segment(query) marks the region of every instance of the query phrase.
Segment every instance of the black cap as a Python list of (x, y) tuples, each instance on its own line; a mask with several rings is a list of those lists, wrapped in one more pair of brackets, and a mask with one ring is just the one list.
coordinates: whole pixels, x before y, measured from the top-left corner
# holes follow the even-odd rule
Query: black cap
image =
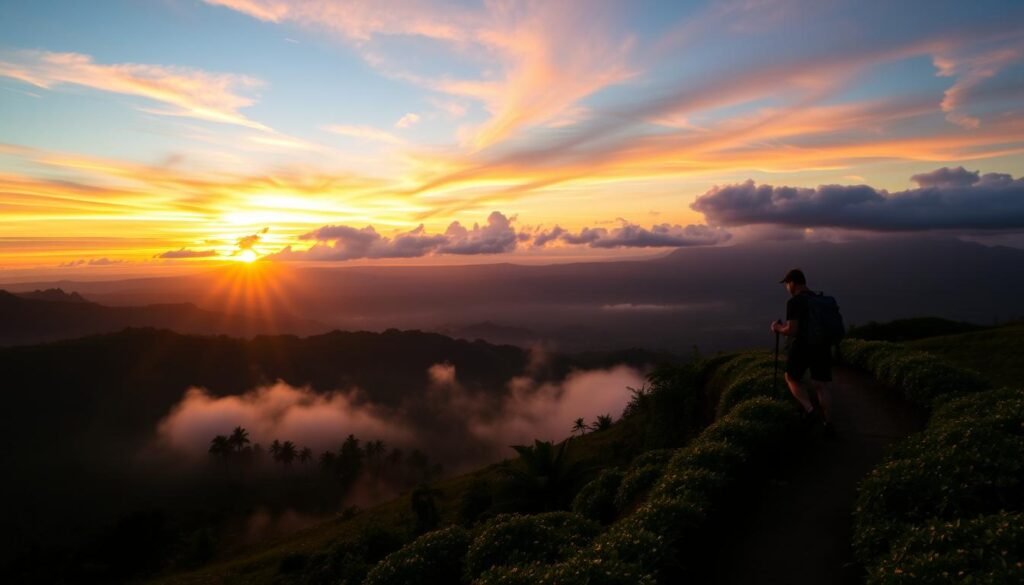
[(783, 283), (791, 282), (795, 284), (799, 284), (806, 285), (806, 279), (804, 273), (799, 269), (790, 269), (786, 274), (783, 279), (778, 282)]

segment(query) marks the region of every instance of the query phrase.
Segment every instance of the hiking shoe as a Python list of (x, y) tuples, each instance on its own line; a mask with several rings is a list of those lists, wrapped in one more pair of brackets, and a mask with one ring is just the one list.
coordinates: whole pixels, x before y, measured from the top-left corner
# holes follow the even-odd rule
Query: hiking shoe
[(835, 428), (833, 424), (829, 422), (823, 422), (823, 435), (825, 439), (830, 440), (837, 440), (838, 436)]

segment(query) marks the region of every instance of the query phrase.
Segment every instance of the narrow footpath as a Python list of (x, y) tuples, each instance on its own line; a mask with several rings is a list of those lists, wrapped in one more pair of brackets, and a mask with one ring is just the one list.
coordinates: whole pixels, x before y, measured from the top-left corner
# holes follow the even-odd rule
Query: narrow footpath
[(723, 585), (821, 585), (861, 583), (863, 576), (853, 560), (850, 545), (853, 510), (858, 482), (883, 458), (886, 446), (923, 427), (922, 416), (896, 397), (894, 391), (881, 386), (866, 374), (838, 367), (834, 373), (833, 393), (835, 425), (839, 434), (836, 441), (826, 441), (818, 430), (808, 433), (805, 444), (794, 452), (792, 464), (781, 479), (770, 482), (759, 495), (750, 512), (735, 529), (719, 551), (716, 584)]

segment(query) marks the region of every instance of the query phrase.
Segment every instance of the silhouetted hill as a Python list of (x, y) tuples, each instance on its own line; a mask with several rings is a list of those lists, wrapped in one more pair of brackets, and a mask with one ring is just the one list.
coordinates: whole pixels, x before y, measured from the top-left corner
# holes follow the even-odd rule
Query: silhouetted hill
[(14, 293), (19, 297), (26, 299), (56, 302), (85, 303), (86, 299), (76, 292), (67, 293), (59, 288), (50, 288), (52, 289), (28, 291), (29, 292)]
[(27, 344), (115, 331), (130, 327), (149, 327), (166, 328), (185, 333), (248, 335), (283, 332), (306, 333), (327, 329), (311, 321), (285, 317), (273, 319), (225, 314), (201, 309), (190, 302), (123, 307), (110, 307), (87, 301), (76, 292), (66, 293), (60, 288), (13, 294), (0, 289), (0, 345)]

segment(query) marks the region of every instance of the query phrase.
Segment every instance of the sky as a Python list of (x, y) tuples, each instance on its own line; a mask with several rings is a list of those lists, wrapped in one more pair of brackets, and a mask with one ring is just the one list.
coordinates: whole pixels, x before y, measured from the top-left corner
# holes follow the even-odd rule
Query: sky
[(1014, 0), (922, 1), (719, 0), (688, 2), (376, 0), (38, 0), (0, 3), (0, 279), (10, 281), (43, 275), (82, 278), (125, 273), (170, 274), (239, 260), (340, 265), (365, 263), (544, 262), (660, 254), (676, 248), (825, 234), (947, 233), (994, 242), (1018, 242), (1024, 227), (1024, 3)]

